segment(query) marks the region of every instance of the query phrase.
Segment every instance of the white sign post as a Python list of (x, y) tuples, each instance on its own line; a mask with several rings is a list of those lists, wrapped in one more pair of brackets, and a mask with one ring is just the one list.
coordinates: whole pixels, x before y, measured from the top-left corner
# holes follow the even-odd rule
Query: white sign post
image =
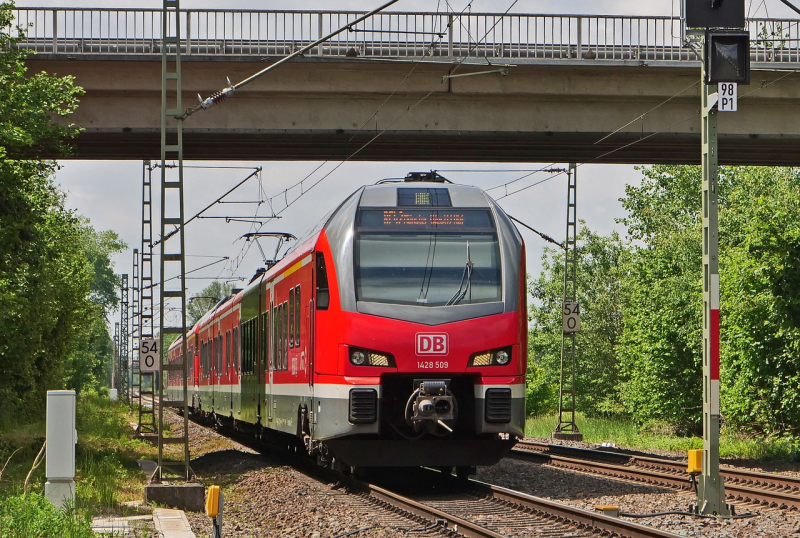
[(731, 82), (718, 83), (718, 100), (719, 106), (718, 108), (720, 112), (737, 112), (738, 88), (738, 84)]
[(139, 361), (139, 368), (140, 372), (157, 372), (160, 368), (160, 362), (158, 346), (158, 339), (154, 338), (142, 338), (139, 350), (140, 354)]

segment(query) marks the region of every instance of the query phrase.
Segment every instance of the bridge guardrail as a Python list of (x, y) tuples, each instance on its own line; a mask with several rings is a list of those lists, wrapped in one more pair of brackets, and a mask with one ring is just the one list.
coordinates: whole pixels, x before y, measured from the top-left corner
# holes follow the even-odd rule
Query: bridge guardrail
[[(466, 57), (519, 60), (597, 60), (696, 61), (694, 55), (684, 44), (682, 20), (671, 17), (647, 17), (519, 14), (385, 12), (373, 17), (309, 52), (310, 56), (327, 57), (358, 56), (373, 58), (445, 58), (453, 60)], [(363, 13), (347, 11), (289, 11), (185, 10), (180, 13), (185, 42), (184, 55), (285, 55), (353, 21)], [(17, 8), (15, 12), (17, 24), (25, 28), (26, 38), (19, 46), (47, 54), (160, 54), (162, 10), (151, 9)], [(747, 22), (753, 44), (751, 52), (753, 62), (800, 63), (800, 20), (752, 19)]]

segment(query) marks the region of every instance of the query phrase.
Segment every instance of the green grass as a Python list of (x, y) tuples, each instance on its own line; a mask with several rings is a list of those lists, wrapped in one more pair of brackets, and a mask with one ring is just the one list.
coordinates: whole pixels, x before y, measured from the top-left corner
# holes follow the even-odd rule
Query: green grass
[(68, 507), (59, 510), (40, 494), (36, 493), (30, 493), (26, 495), (16, 495), (4, 498), (0, 506), (0, 537), (7, 538), (23, 537), (28, 538), (93, 538), (94, 534), (91, 528), (91, 520), (87, 513)]
[[(120, 506), (122, 502), (143, 498), (144, 474), (138, 467), (136, 460), (156, 458), (156, 449), (143, 441), (131, 439), (133, 431), (128, 422), (136, 420), (125, 405), (95, 394), (85, 394), (78, 397), (77, 414), (78, 444), (76, 448), (76, 500), (72, 514), (79, 519), (99, 514), (124, 513)], [(45, 465), (40, 465), (31, 475), (27, 498), (23, 496), (23, 483), (44, 441), (45, 424), (42, 422), (11, 427), (7, 426), (0, 431), (0, 470), (6, 463), (10, 455), (14, 453), (0, 480), (0, 505), (6, 504), (12, 500), (20, 498), (27, 499), (44, 493)], [(23, 509), (44, 519), (50, 516), (39, 512), (37, 501), (28, 508), (22, 503)], [(25, 534), (4, 533), (0, 531), (0, 538), (8, 536), (29, 536)], [(46, 533), (41, 536), (62, 536)]]
[[(618, 447), (643, 450), (659, 450), (685, 452), (690, 449), (703, 449), (703, 438), (694, 436), (689, 437), (679, 436), (666, 432), (640, 430), (632, 421), (618, 418), (586, 417), (579, 413), (575, 419), (586, 443), (612, 443)], [(720, 445), (720, 456), (725, 458), (792, 461), (796, 459), (800, 445), (797, 440), (778, 438), (760, 438), (753, 436), (748, 436), (724, 428), (721, 434)], [(558, 421), (555, 415), (528, 418), (526, 422), (526, 434), (531, 437), (549, 438)]]

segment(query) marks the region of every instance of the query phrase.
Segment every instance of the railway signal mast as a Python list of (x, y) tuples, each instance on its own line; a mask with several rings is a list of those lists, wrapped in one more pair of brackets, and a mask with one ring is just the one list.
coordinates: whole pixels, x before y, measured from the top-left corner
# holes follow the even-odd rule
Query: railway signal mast
[(720, 394), (720, 284), (718, 265), (718, 179), (719, 175), (718, 150), (717, 112), (736, 112), (737, 84), (749, 84), (749, 33), (745, 31), (744, 0), (685, 0), (684, 7), (685, 21), (688, 35), (699, 39), (702, 59), (702, 120), (701, 137), (702, 143), (703, 331), (703, 445), (702, 470), (698, 481), (696, 514), (730, 517), (732, 513), (726, 499), (723, 480), (719, 472)]

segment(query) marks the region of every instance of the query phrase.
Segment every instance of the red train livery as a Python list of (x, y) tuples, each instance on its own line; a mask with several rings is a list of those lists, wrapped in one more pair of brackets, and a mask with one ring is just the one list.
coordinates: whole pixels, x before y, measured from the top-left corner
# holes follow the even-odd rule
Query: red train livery
[[(446, 182), (405, 180), (361, 187), (320, 223), (280, 261), (206, 314), (186, 336), (190, 360), (189, 389), (191, 411), (258, 435), (290, 438), (320, 460), (356, 467), (383, 466), (453, 466), (461, 469), (496, 463), (524, 433), (524, 412), (527, 328), (524, 243), (505, 212), (481, 189)], [(181, 375), (173, 372), (168, 381), (168, 399), (181, 399)], [(169, 348), (169, 361), (178, 359), (183, 346), (181, 338)]]

